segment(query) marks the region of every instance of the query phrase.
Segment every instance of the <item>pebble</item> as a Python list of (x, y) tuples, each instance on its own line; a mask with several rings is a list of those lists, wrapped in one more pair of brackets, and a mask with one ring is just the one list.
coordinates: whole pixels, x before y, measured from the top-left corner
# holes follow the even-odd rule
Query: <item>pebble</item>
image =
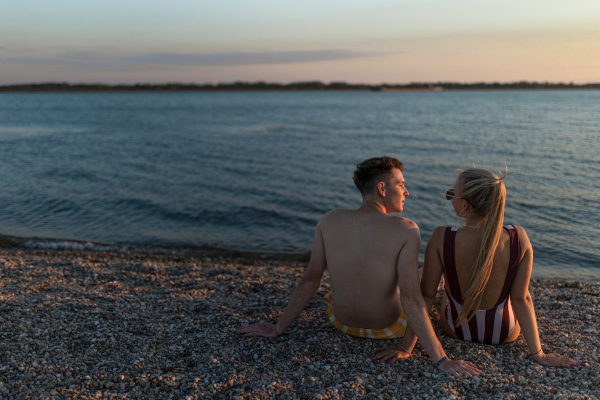
[(587, 366), (567, 369), (541, 367), (526, 357), (528, 349), (521, 335), (514, 343), (498, 346), (468, 343), (445, 337), (439, 326), (440, 292), (431, 315), (434, 327), (446, 352), (476, 364), (487, 375), (461, 383), (436, 369), (418, 343), (410, 359), (383, 365), (369, 360), (378, 348), (401, 342), (353, 338), (335, 330), (327, 319), (325, 296), (330, 289), (327, 273), (316, 295), (288, 330), (277, 339), (245, 338), (233, 333), (240, 325), (278, 320), (307, 264), (291, 256), (241, 255), (212, 251), (184, 252), (175, 250), (111, 252), (0, 249), (0, 297), (0, 350), (4, 358), (0, 368), (0, 396), (24, 397), (16, 388), (23, 387), (30, 398), (45, 397), (87, 399), (110, 398), (178, 399), (353, 398), (429, 398), (515, 398), (515, 392), (534, 399), (543, 398), (545, 393), (562, 394), (564, 398), (600, 398), (600, 376), (598, 331), (600, 284), (556, 281), (533, 281), (530, 285), (544, 351), (574, 357)]

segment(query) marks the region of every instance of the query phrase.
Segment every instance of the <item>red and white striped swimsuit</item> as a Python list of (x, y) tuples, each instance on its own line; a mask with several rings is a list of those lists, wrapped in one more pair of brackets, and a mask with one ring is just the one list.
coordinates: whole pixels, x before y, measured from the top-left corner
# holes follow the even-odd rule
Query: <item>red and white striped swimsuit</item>
[[(495, 306), (489, 309), (475, 311), (475, 314), (468, 322), (464, 321), (459, 327), (455, 327), (455, 323), (461, 310), (463, 300), (455, 265), (455, 241), (458, 228), (446, 227), (444, 239), (444, 265), (446, 274), (445, 289), (447, 295), (446, 308), (446, 316), (450, 327), (460, 339), (467, 341), (491, 344), (498, 344), (503, 343), (513, 330), (516, 324), (516, 317), (509, 298), (510, 292), (518, 267), (521, 257), (520, 243), (517, 229), (511, 225), (504, 226), (510, 236), (510, 259), (509, 266), (502, 291)], [(449, 288), (454, 295), (450, 295)]]

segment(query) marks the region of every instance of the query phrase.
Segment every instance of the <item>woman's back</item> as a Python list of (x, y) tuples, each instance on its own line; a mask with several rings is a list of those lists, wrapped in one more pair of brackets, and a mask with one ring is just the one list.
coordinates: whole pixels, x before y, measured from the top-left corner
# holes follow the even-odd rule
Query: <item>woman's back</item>
[[(456, 272), (461, 294), (465, 294), (468, 289), (472, 276), (471, 270), (478, 253), (481, 235), (479, 230), (467, 227), (457, 230), (454, 245), (454, 257)], [(507, 229), (503, 229), (499, 242), (494, 255), (493, 265), (489, 279), (485, 287), (479, 309), (488, 309), (494, 306), (498, 301), (505, 283), (510, 261), (510, 235)], [(450, 293), (457, 299), (460, 297), (458, 293), (454, 293), (455, 288), (451, 288)], [(444, 274), (447, 283), (448, 281), (448, 276), (446, 276), (446, 267), (444, 264)]]
[(469, 267), (472, 263), (478, 248), (480, 238), (477, 231), (472, 232), (468, 229), (446, 228), (444, 233), (443, 252), (443, 268), (446, 279), (446, 290), (444, 314), (446, 323), (444, 329), (450, 329), (459, 338), (470, 341), (498, 344), (508, 340), (514, 340), (513, 336), (518, 334), (516, 328), (516, 320), (509, 297), (513, 282), (521, 259), (519, 238), (517, 229), (513, 225), (508, 225), (502, 230), (498, 243), (494, 251), (489, 277), (481, 293), (481, 301), (477, 309), (467, 314), (469, 318), (456, 327), (455, 323), (463, 310), (464, 300), (463, 296), (473, 278), (473, 273)]

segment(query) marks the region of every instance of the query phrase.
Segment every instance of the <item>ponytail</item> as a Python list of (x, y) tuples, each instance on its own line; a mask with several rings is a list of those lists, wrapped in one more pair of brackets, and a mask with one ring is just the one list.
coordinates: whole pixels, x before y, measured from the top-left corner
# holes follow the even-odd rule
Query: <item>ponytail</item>
[(471, 209), (474, 216), (482, 218), (482, 224), (483, 232), (476, 259), (471, 269), (471, 276), (468, 289), (463, 297), (463, 306), (455, 323), (457, 328), (464, 321), (470, 320), (480, 306), (484, 290), (491, 274), (495, 252), (501, 237), (506, 194), (506, 190), (502, 181), (506, 176), (506, 171), (500, 178), (486, 170), (473, 168), (462, 171), (457, 179), (460, 190), (461, 196), (477, 206)]

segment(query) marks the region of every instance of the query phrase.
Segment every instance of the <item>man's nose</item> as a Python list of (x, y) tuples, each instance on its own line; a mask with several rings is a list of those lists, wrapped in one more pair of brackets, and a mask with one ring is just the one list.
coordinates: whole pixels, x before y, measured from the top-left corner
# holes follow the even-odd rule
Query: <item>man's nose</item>
[(410, 195), (409, 194), (409, 193), (407, 189), (405, 189), (405, 197)]

